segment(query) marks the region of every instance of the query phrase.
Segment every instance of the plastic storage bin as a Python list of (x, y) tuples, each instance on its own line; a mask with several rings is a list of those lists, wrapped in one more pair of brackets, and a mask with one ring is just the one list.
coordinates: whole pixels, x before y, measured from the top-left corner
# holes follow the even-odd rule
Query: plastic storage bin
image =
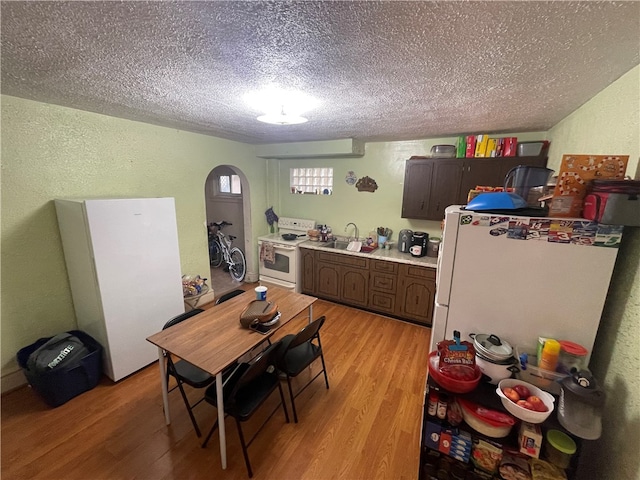
[(530, 383), (539, 388), (555, 395), (559, 395), (561, 390), (560, 382), (569, 375), (543, 369), (538, 367), (538, 361), (535, 353), (535, 348), (525, 348), (516, 346), (516, 356), (519, 362), (520, 371), (516, 375), (517, 379)]
[(19, 350), (17, 354), (17, 360), (31, 386), (43, 399), (49, 406), (54, 407), (60, 406), (76, 396), (95, 387), (98, 383), (102, 374), (102, 346), (94, 339), (83, 331), (73, 330), (69, 332), (79, 338), (90, 352), (82, 358), (78, 364), (68, 367), (63, 367), (43, 373), (37, 373), (30, 371), (27, 367), (27, 361), (31, 353), (48, 341), (52, 337), (42, 338), (30, 345)]
[(519, 142), (517, 146), (517, 156), (539, 156), (542, 152), (544, 145), (544, 141), (533, 141), (531, 142)]

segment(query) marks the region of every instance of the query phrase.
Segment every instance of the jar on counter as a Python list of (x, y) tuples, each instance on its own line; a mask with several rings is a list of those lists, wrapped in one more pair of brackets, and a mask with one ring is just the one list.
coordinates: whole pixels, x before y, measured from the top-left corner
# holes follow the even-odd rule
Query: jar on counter
[(439, 239), (441, 238), (434, 237), (430, 237), (428, 241), (427, 248), (427, 256), (430, 257), (437, 257), (438, 255), (441, 240)]
[(588, 352), (583, 346), (566, 340), (561, 340), (559, 341), (561, 349), (558, 362), (557, 371), (562, 373), (569, 374), (586, 369), (587, 368), (586, 359)]

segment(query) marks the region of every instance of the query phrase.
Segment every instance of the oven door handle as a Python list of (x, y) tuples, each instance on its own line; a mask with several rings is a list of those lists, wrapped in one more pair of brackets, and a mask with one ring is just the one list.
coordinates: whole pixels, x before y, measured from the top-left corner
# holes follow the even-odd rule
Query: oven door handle
[(276, 244), (274, 247), (277, 250), (284, 250), (295, 251), (297, 247), (293, 246), (285, 246)]

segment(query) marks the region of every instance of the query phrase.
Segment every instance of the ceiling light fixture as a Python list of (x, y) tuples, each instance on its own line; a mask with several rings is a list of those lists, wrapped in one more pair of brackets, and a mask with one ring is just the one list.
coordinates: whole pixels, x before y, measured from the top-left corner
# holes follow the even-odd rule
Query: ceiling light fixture
[(309, 120), (305, 117), (293, 114), (287, 114), (283, 105), (279, 113), (268, 113), (264, 115), (257, 117), (257, 121), (258, 120), (265, 123), (281, 125), (289, 125), (305, 123)]
[(301, 115), (305, 111), (307, 111), (317, 106), (318, 101), (313, 98), (300, 92), (283, 90), (272, 86), (260, 92), (251, 92), (245, 96), (245, 100), (251, 107), (264, 113), (256, 119), (260, 121), (271, 124), (282, 125), (291, 125), (304, 123), (309, 120)]

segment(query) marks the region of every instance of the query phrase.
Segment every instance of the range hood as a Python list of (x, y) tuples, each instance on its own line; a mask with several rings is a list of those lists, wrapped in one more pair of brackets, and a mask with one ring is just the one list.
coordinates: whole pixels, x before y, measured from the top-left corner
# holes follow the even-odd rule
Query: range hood
[(298, 159), (321, 158), (344, 158), (363, 157), (365, 150), (365, 146), (364, 142), (352, 139), (342, 139), (338, 140), (287, 143), (258, 145), (256, 148), (258, 157), (268, 159)]

